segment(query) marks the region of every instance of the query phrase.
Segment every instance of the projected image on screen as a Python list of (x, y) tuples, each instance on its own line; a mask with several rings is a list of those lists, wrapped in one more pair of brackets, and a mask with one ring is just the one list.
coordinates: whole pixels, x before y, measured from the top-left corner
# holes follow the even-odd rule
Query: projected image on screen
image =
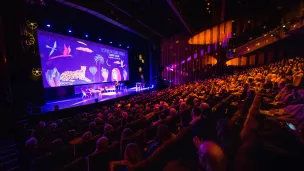
[(129, 80), (128, 57), (128, 51), (121, 49), (108, 46), (70, 37), (44, 31), (38, 29), (38, 40), (41, 62), (43, 82), (45, 88), (52, 87), (66, 86), (83, 84), (87, 84), (103, 82), (124, 81)]

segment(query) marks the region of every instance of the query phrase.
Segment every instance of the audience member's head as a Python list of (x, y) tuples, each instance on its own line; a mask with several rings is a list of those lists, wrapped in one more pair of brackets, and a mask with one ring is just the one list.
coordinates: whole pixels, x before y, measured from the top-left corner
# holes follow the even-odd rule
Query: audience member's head
[(225, 171), (226, 169), (226, 159), (223, 150), (215, 143), (211, 141), (205, 141), (207, 142), (203, 142), (200, 147), (198, 152), (200, 165), (207, 171)]
[(142, 159), (142, 154), (140, 149), (138, 145), (134, 143), (131, 143), (127, 145), (125, 151), (124, 156), (125, 160), (126, 160), (132, 164), (135, 164), (141, 161)]
[(46, 123), (44, 121), (40, 121), (39, 124), (40, 129), (41, 128), (45, 128), (46, 127)]
[(96, 123), (94, 122), (90, 122), (89, 125), (89, 130), (91, 130), (91, 131), (95, 129), (96, 127)]
[(52, 129), (50, 130), (55, 130), (57, 127), (57, 123), (51, 123), (50, 128)]
[(109, 144), (108, 138), (104, 136), (102, 137), (101, 137), (97, 140), (96, 145), (96, 151), (101, 151), (103, 149), (107, 148)]
[(86, 141), (91, 139), (92, 137), (92, 133), (89, 131), (86, 132), (82, 135), (82, 139)]
[(177, 112), (175, 108), (171, 108), (170, 111), (170, 116), (172, 117), (176, 116)]
[(122, 118), (127, 119), (128, 115), (128, 113), (126, 112), (122, 112)]
[(110, 132), (114, 130), (113, 126), (109, 124), (106, 124), (104, 127), (104, 132)]
[(122, 139), (126, 138), (132, 135), (133, 133), (131, 129), (129, 128), (125, 128), (122, 133), (121, 138)]
[(187, 108), (187, 104), (184, 102), (182, 102), (180, 106), (179, 110), (185, 110)]
[(28, 149), (33, 149), (37, 147), (38, 143), (37, 139), (34, 137), (29, 138), (26, 142), (25, 145), (25, 147)]

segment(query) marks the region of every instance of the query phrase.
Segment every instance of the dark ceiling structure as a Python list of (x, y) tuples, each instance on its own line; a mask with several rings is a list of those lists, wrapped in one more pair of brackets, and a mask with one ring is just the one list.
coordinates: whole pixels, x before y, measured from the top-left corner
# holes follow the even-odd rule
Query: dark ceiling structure
[[(282, 0), (203, 0), (55, 0), (59, 2), (71, 3), (75, 6), (80, 6), (86, 10), (90, 10), (103, 15), (122, 25), (130, 28), (150, 39), (157, 40), (161, 40), (169, 38), (177, 34), (185, 34), (190, 36), (218, 24), (223, 21), (230, 20), (245, 20), (243, 21), (252, 20), (261, 23), (256, 25), (260, 27), (266, 25), (272, 28), (280, 24), (283, 15), (295, 6), (300, 4), (301, 0), (292, 0), (290, 1)], [(225, 8), (222, 8), (224, 3)]]

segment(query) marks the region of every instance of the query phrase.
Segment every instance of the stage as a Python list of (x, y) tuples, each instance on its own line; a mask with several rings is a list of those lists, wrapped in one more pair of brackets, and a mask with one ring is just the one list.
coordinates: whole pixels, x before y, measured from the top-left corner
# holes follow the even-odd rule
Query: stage
[[(106, 92), (101, 94), (103, 95), (87, 98), (83, 98), (80, 96), (62, 100), (46, 102), (47, 103), (43, 106), (40, 106), (40, 114), (47, 113), (54, 111), (54, 108), (57, 104), (59, 108), (59, 110), (61, 110), (71, 108), (75, 108), (81, 106), (83, 106), (96, 103), (94, 99), (98, 99), (98, 103), (100, 102), (104, 102), (110, 100), (116, 99), (126, 96), (138, 93), (144, 91), (151, 89), (149, 88), (144, 88), (139, 91), (135, 87), (133, 88), (127, 89), (127, 91), (123, 92)], [(29, 113), (30, 114), (39, 114), (30, 110)]]

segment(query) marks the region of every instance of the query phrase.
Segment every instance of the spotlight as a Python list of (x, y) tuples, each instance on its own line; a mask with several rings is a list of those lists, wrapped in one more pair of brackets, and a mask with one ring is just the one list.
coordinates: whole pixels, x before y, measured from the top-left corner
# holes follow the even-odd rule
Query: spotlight
[(283, 29), (284, 28), (287, 26), (283, 25)]
[(88, 38), (88, 35), (86, 33), (85, 37)]
[(112, 41), (110, 41), (110, 44), (112, 44)]
[(121, 44), (118, 45), (121, 46)]
[(127, 46), (128, 49), (131, 47)]
[(68, 30), (69, 33), (73, 32), (71, 31), (73, 30)]
[(97, 40), (101, 41), (101, 38), (100, 38)]
[(52, 26), (49, 24), (45, 25), (50, 28)]

